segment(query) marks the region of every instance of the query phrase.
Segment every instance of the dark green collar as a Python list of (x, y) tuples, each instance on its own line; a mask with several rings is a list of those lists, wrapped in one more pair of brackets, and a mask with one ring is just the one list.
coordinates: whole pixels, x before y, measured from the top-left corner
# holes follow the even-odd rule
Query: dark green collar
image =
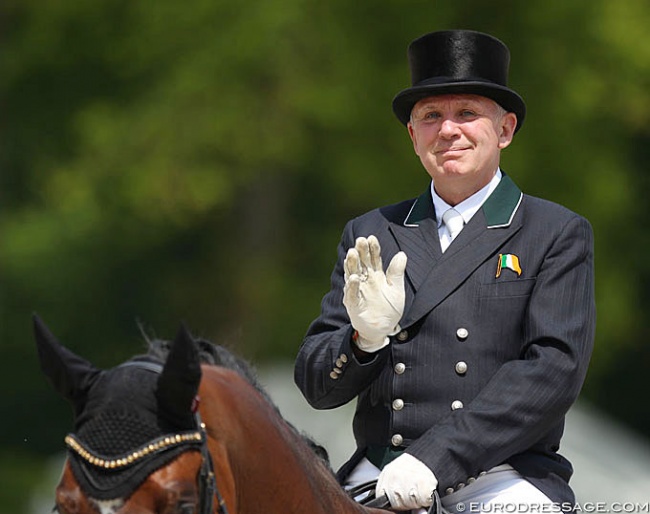
[(487, 224), (487, 228), (496, 228), (509, 226), (523, 198), (523, 194), (516, 184), (504, 173), (498, 186), (485, 202), (482, 207)]
[[(487, 224), (487, 228), (496, 228), (509, 226), (521, 202), (523, 195), (521, 191), (508, 175), (502, 172), (503, 176), (497, 187), (484, 203), (482, 208)], [(404, 222), (404, 226), (413, 227), (417, 227), (422, 220), (429, 218), (435, 219), (435, 213), (431, 196), (430, 187), (425, 192), (416, 199)]]
[(415, 200), (404, 222), (404, 226), (411, 227), (415, 227), (419, 226), (419, 223), (425, 219), (436, 219), (435, 212), (431, 195), (430, 186), (426, 191)]

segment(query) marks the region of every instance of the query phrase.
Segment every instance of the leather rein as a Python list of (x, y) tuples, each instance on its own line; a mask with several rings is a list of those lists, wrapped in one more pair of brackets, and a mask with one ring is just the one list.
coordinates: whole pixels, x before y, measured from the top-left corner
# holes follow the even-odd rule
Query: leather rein
[[(196, 431), (169, 434), (155, 439), (146, 443), (141, 447), (117, 459), (109, 459), (94, 454), (79, 441), (74, 434), (69, 434), (65, 439), (66, 444), (70, 450), (74, 452), (85, 461), (95, 466), (107, 469), (117, 469), (128, 466), (150, 456), (155, 455), (169, 448), (176, 448), (180, 446), (196, 446), (200, 441), (200, 449), (202, 460), (198, 476), (199, 496), (199, 504), (197, 514), (213, 514), (216, 499), (217, 514), (228, 514), (227, 506), (217, 486), (212, 458), (209, 452), (206, 428), (197, 409), (195, 413), (196, 425)], [(136, 367), (160, 374), (163, 368), (160, 364), (141, 361), (131, 361), (120, 365), (126, 367)]]
[[(375, 492), (377, 480), (373, 480), (362, 483), (347, 490), (348, 495), (354, 499), (363, 506), (368, 507), (389, 510), (392, 508), (387, 496), (383, 495), (376, 497)], [(430, 514), (442, 514), (447, 511), (443, 510), (438, 492), (435, 489), (432, 495), (432, 504), (427, 513)], [(366, 495), (359, 499), (356, 498), (365, 494)]]

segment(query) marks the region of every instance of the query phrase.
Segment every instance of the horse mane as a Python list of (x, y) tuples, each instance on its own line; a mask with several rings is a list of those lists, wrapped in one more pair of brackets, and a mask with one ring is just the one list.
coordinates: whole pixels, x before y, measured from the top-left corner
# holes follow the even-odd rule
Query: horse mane
[[(199, 352), (199, 357), (202, 364), (221, 366), (235, 371), (241, 375), (270, 401), (271, 399), (260, 384), (255, 370), (252, 365), (221, 345), (217, 345), (207, 340), (198, 338), (193, 340)], [(146, 355), (135, 357), (135, 359), (149, 358), (161, 362), (165, 362), (169, 353), (172, 344), (170, 341), (159, 339), (147, 339), (148, 350)]]
[[(287, 424), (297, 437), (302, 438), (316, 455), (334, 475), (328, 453), (324, 446), (319, 444), (309, 435), (297, 429), (293, 424), (286, 420), (279, 409), (266, 390), (259, 381), (255, 368), (248, 362), (225, 347), (201, 338), (195, 338), (194, 342), (198, 349), (200, 362), (207, 365), (220, 366), (236, 372), (255, 388), (265, 400)], [(159, 339), (150, 339), (143, 333), (148, 346), (148, 352), (144, 355), (136, 356), (132, 360), (152, 359), (161, 363), (165, 362), (171, 348), (171, 341)]]

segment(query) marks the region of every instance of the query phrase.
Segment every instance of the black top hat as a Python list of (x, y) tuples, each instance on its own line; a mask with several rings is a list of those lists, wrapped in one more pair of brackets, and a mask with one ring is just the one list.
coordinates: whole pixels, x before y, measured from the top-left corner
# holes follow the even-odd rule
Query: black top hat
[(429, 96), (444, 94), (477, 94), (494, 100), (507, 111), (516, 113), (517, 119), (516, 131), (522, 126), (527, 108), (522, 98), (514, 91), (507, 87), (507, 82), (510, 54), (506, 45), (495, 37), (479, 32), (464, 30), (450, 30), (430, 33), (422, 36), (411, 43), (408, 49), (408, 56), (412, 86), (398, 93), (393, 100), (393, 111), (401, 122), (406, 125), (409, 121), (412, 108), (420, 100)]

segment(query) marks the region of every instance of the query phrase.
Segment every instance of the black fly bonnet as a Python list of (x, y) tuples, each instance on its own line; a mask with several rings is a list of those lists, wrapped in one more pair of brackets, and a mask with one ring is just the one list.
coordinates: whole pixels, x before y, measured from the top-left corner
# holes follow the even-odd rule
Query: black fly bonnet
[(148, 361), (134, 360), (99, 375), (88, 401), (76, 423), (76, 433), (66, 436), (66, 443), (70, 449), (70, 464), (76, 479), (89, 496), (99, 499), (125, 498), (131, 495), (150, 474), (168, 463), (192, 445), (199, 451), (202, 439), (195, 420), (189, 423), (167, 421), (160, 416), (155, 394), (157, 382), (162, 365)]
[(199, 352), (190, 335), (183, 329), (170, 346), (166, 360), (152, 355), (137, 357), (110, 370), (100, 370), (59, 344), (39, 318), (35, 317), (35, 332), (42, 369), (58, 391), (73, 404), (75, 418), (75, 432), (66, 437), (70, 465), (76, 479), (87, 495), (98, 500), (128, 498), (145, 480), (151, 473), (166, 465), (183, 452), (190, 450), (201, 451), (206, 458), (205, 434), (195, 411), (195, 401), (201, 376)]

